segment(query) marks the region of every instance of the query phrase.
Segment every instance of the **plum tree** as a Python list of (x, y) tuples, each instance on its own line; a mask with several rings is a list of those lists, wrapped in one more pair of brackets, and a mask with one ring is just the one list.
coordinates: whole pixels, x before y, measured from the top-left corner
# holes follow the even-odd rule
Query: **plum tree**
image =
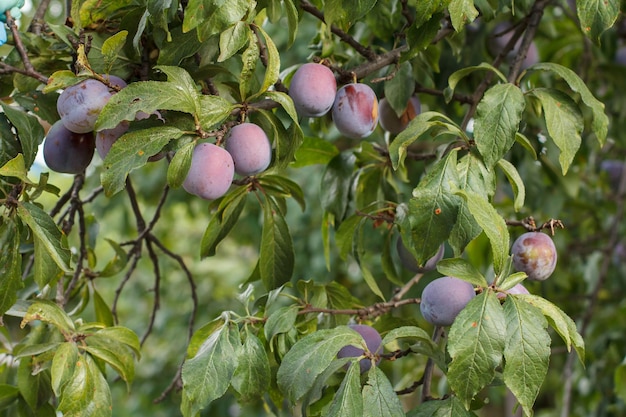
[[(348, 325), (349, 327), (359, 333), (363, 338), (368, 350), (372, 354), (379, 354), (382, 350), (382, 341), (380, 333), (375, 329), (369, 325), (357, 324)], [(337, 356), (338, 358), (353, 357), (360, 357), (366, 352), (361, 348), (351, 345), (342, 347)], [(372, 362), (370, 358), (364, 358), (359, 361), (360, 369), (360, 373), (365, 373), (371, 368)]]
[(412, 96), (408, 102), (405, 110), (399, 117), (391, 106), (386, 98), (381, 99), (379, 103), (379, 123), (383, 129), (393, 134), (397, 134), (403, 131), (411, 120), (421, 112), (421, 103), (418, 97)]
[(57, 110), (65, 127), (70, 130), (77, 133), (85, 133), (93, 131), (97, 119), (102, 109), (106, 104), (112, 95), (107, 86), (101, 82), (94, 79), (88, 79), (66, 88), (59, 96), (57, 103)]
[(299, 67), (292, 77), (289, 90), (289, 94), (293, 101), (297, 112), (300, 116), (307, 117), (319, 117), (325, 115), (331, 108), (333, 104), (337, 90), (337, 85), (335, 77), (332, 71), (324, 65), (315, 63), (306, 63)]
[(269, 165), (271, 161), (272, 153), (271, 143), (263, 130), (258, 125), (251, 123), (242, 123), (231, 128), (226, 138), (225, 148), (231, 155), (234, 162), (234, 168), (236, 173), (243, 176), (253, 175), (264, 171)]
[(183, 188), (188, 192), (208, 200), (212, 200), (223, 196), (229, 189), (234, 176), (234, 162), (230, 154), (223, 148), (211, 143), (200, 143), (194, 149), (191, 162), (191, 166), (183, 183)]
[(406, 247), (399, 236), (396, 243), (396, 249), (403, 267), (408, 270), (417, 273), (422, 273), (434, 270), (436, 268), (436, 264), (443, 258), (445, 250), (445, 245), (441, 244), (436, 254), (426, 261), (426, 263), (422, 266), (418, 265), (417, 261), (410, 251)]
[(556, 266), (557, 260), (557, 252), (553, 241), (547, 234), (540, 232), (526, 232), (517, 238), (512, 246), (513, 264), (518, 271), (524, 272), (528, 275), (528, 279), (542, 281), (548, 278), (553, 272)]
[(79, 174), (83, 172), (90, 163), (93, 157), (95, 145), (94, 136), (92, 132), (82, 133), (76, 133), (67, 129), (61, 121), (58, 121), (51, 126), (43, 143), (43, 156), (47, 166), (54, 171), (62, 173), (75, 174)]
[(458, 278), (446, 276), (431, 281), (422, 291), (420, 306), (420, 310), (425, 320), (434, 325), (439, 326), (448, 326), (452, 324), (459, 313), (475, 295), (474, 287), (469, 283)]
[(373, 132), (377, 125), (378, 121), (378, 101), (375, 93), (368, 85), (361, 83), (352, 83), (344, 86), (338, 90), (332, 108), (332, 116), (335, 124), (340, 133), (350, 138), (357, 139), (363, 138), (368, 136)]

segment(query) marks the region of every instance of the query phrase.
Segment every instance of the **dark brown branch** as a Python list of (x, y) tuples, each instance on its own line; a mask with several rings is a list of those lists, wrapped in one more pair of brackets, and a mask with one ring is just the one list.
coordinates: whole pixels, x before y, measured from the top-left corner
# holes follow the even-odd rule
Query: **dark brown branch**
[(50, 4), (51, 0), (42, 0), (36, 10), (28, 29), (28, 31), (38, 36), (41, 34), (41, 30), (45, 23), (44, 17)]
[(22, 41), (15, 21), (8, 10), (6, 12), (6, 22), (13, 36), (15, 46), (23, 62), (24, 70), (8, 65), (4, 63), (0, 63), (0, 67), (6, 72), (17, 72), (36, 79), (42, 83), (47, 84), (48, 78), (36, 71), (29, 58), (25, 47)]
[(534, 232), (540, 231), (545, 229), (549, 229), (553, 237), (555, 228), (559, 228), (564, 229), (565, 227), (562, 221), (557, 219), (550, 219), (538, 226), (537, 225), (533, 217), (532, 216), (519, 220), (505, 220), (506, 224), (510, 226), (519, 226), (524, 227), (527, 231)]
[[(351, 36), (336, 26), (331, 24), (331, 32), (340, 38), (344, 42), (351, 46), (352, 48), (369, 61), (377, 60), (377, 56), (372, 49), (364, 46)], [(301, 0), (300, 4), (302, 9), (315, 17), (326, 24), (323, 12), (319, 10), (307, 0)]]
[(517, 53), (514, 58), (509, 70), (508, 81), (514, 83), (519, 75), (524, 60), (533, 41), (537, 28), (542, 17), (546, 6), (550, 3), (550, 0), (539, 0), (535, 2), (530, 13), (527, 18), (527, 24), (522, 41)]
[[(425, 366), (423, 377), (422, 394), (422, 401), (427, 401), (431, 399), (431, 388), (432, 378), (434, 367), (434, 363), (433, 359), (429, 357)], [(440, 326), (436, 326), (434, 330), (432, 339), (435, 344), (438, 344), (442, 336), (443, 336), (444, 328)]]

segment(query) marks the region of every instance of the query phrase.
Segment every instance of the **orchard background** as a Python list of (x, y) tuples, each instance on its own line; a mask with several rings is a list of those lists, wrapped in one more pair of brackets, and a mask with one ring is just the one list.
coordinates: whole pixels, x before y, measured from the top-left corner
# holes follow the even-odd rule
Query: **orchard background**
[[(617, 416), (626, 414), (626, 337), (621, 326), (624, 304), (626, 152), (625, 119), (626, 28), (618, 0), (475, 0), (260, 0), (173, 0), (1, 1), (7, 43), (0, 47), (0, 314), (0, 414), (8, 416), (405, 416), (514, 416)], [(84, 173), (69, 176), (48, 169), (40, 151), (49, 127), (59, 120), (57, 101), (61, 91), (87, 78), (106, 79), (112, 74), (125, 80), (98, 115), (94, 131), (130, 124), (103, 160), (96, 151)], [(350, 138), (338, 131), (330, 113), (313, 119), (299, 115), (288, 92), (294, 71), (306, 62), (321, 62), (333, 71), (339, 88), (354, 81), (365, 84), (411, 122), (398, 134), (378, 127), (364, 138)], [(195, 146), (204, 142), (222, 144), (232, 127), (245, 121), (262, 127), (274, 149), (269, 169), (251, 176), (236, 175), (226, 195), (208, 202), (182, 188)], [(421, 290), (443, 274), (472, 283), (476, 295), (450, 326), (434, 327), (420, 313)], [(530, 281), (512, 267), (510, 244), (527, 230), (550, 234), (559, 253), (556, 269), (546, 281)], [(422, 265), (445, 243), (445, 256), (436, 269), (417, 274), (402, 267), (395, 245), (399, 236)], [(368, 324), (381, 333), (384, 350), (369, 353), (361, 336), (345, 325)], [(346, 345), (361, 346), (364, 356), (337, 358), (337, 353)], [(422, 105), (418, 115), (404, 112), (413, 95)], [(521, 281), (531, 295), (506, 293)], [(363, 360), (370, 366), (366, 373), (349, 364)], [(136, 121), (138, 111), (151, 116)]]

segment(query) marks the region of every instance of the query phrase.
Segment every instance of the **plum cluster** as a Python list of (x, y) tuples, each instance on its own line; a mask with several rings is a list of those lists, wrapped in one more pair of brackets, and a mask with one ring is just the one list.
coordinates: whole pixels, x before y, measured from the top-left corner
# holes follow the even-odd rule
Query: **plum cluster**
[[(100, 136), (100, 132), (94, 135), (94, 129), (96, 121), (102, 109), (116, 91), (126, 86), (126, 82), (119, 77), (107, 76), (108, 85), (96, 79), (86, 79), (63, 90), (57, 101), (57, 109), (60, 119), (52, 125), (47, 134), (44, 142), (43, 151), (44, 160), (49, 168), (57, 172), (72, 174), (78, 174), (83, 172), (92, 160)], [(125, 130), (116, 128), (115, 133), (121, 135)], [(114, 139), (107, 139), (109, 143), (106, 152)], [(108, 138), (112, 136), (109, 132)]]
[(234, 178), (235, 173), (242, 176), (248, 176), (257, 174), (267, 169), (270, 164), (272, 156), (272, 149), (271, 144), (265, 132), (257, 124), (245, 122), (231, 128), (226, 136), (224, 147), (209, 143), (200, 143), (194, 149), (190, 167), (182, 187), (188, 192), (208, 200), (212, 200), (223, 196), (228, 190)]
[(301, 117), (321, 117), (330, 112), (334, 123), (340, 133), (345, 136), (354, 139), (360, 139), (369, 136), (380, 122), (382, 128), (394, 134), (401, 132), (412, 118), (419, 114), (421, 107), (419, 100), (415, 97), (411, 98), (403, 114), (398, 116), (384, 97), (379, 103), (376, 93), (368, 85), (361, 83), (350, 83), (337, 90), (337, 83), (333, 73), (326, 65), (315, 63), (306, 63), (299, 67), (292, 77), (289, 92), (297, 112)]

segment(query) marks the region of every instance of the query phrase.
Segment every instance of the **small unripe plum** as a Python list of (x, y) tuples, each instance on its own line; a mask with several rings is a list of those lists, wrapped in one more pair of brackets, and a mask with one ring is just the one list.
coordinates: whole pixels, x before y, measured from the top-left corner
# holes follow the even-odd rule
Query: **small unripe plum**
[(473, 286), (469, 283), (458, 278), (445, 276), (431, 281), (423, 290), (420, 303), (420, 310), (425, 320), (436, 326), (448, 326), (452, 324), (459, 313), (469, 302), (476, 295)]
[(290, 83), (289, 94), (293, 101), (297, 112), (300, 116), (307, 117), (320, 117), (327, 113), (331, 108), (335, 99), (337, 88), (336, 80), (332, 71), (327, 67), (321, 64), (313, 63), (308, 63), (299, 67), (293, 76)]
[(272, 151), (270, 142), (264, 131), (258, 125), (251, 123), (243, 123), (232, 127), (226, 138), (226, 143), (225, 148), (231, 155), (234, 162), (235, 172), (240, 175), (245, 176), (257, 174), (267, 169), (271, 161)]
[(557, 260), (557, 252), (554, 244), (551, 238), (547, 234), (540, 232), (526, 232), (516, 239), (512, 246), (513, 264), (516, 269), (521, 272), (525, 272), (530, 280), (537, 280), (542, 281), (548, 278), (553, 272), (556, 266)]
[(375, 93), (368, 85), (360, 83), (353, 83), (344, 86), (337, 92), (332, 109), (332, 114), (333, 120), (339, 132), (348, 137), (354, 139), (360, 139), (368, 136), (373, 132), (377, 125), (378, 121), (378, 101)]
[(102, 109), (106, 104), (112, 95), (107, 86), (101, 82), (93, 79), (88, 79), (65, 89), (59, 96), (57, 103), (57, 110), (65, 127), (76, 133), (85, 133), (93, 131), (97, 119)]
[(426, 262), (423, 266), (419, 266), (416, 259), (404, 244), (400, 236), (398, 238), (396, 244), (396, 249), (403, 267), (408, 270), (417, 273), (424, 273), (436, 269), (437, 262), (438, 262), (443, 258), (445, 250), (445, 245), (440, 245), (439, 249), (435, 255), (426, 261)]
[[(367, 325), (354, 324), (348, 326), (357, 332), (362, 336), (369, 351), (373, 354), (381, 353), (382, 347), (382, 340), (378, 331), (372, 327)], [(364, 353), (364, 349), (349, 345), (343, 347), (337, 354), (337, 358), (354, 357), (361, 357)], [(367, 372), (371, 367), (371, 361), (369, 358), (365, 358), (359, 361), (360, 369), (361, 373)]]
[(504, 299), (506, 297), (507, 293), (510, 294), (529, 294), (529, 291), (520, 283), (519, 283), (514, 286), (506, 291), (506, 293), (504, 292), (498, 292), (496, 296), (500, 299)]
[(188, 192), (208, 200), (216, 199), (224, 195), (228, 190), (232, 182), (234, 175), (234, 163), (232, 157), (226, 150), (216, 145), (209, 143), (201, 143), (194, 148), (191, 164), (186, 178), (183, 184), (183, 188)]
[(407, 106), (403, 114), (399, 117), (393, 109), (386, 98), (381, 99), (379, 103), (379, 114), (380, 112), (379, 123), (383, 129), (393, 134), (397, 134), (403, 131), (411, 120), (417, 116), (421, 111), (421, 104), (419, 100), (416, 96), (412, 96), (407, 104)]
[(90, 163), (93, 157), (95, 145), (94, 140), (94, 136), (92, 132), (83, 133), (75, 133), (67, 129), (61, 121), (56, 121), (50, 128), (43, 143), (43, 155), (45, 163), (51, 170), (62, 173), (75, 174), (82, 173)]

